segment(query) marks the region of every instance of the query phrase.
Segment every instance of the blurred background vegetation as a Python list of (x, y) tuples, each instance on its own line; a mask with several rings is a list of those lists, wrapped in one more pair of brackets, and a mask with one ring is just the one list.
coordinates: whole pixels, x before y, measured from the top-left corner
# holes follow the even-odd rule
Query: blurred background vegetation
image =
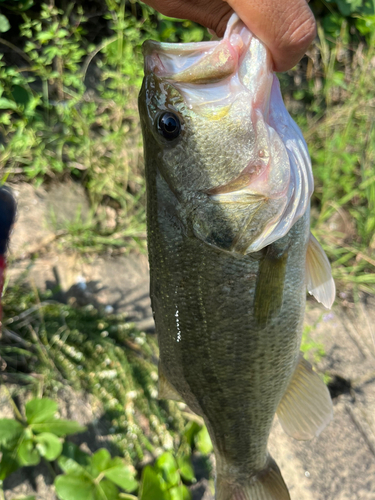
[[(0, 179), (23, 179), (38, 185), (70, 177), (85, 186), (96, 215), (90, 223), (71, 227), (69, 245), (84, 252), (100, 252), (107, 248), (142, 248), (145, 244), (144, 182), (141, 144), (136, 101), (142, 78), (141, 44), (148, 38), (172, 42), (192, 42), (209, 39), (205, 29), (189, 21), (174, 20), (157, 13), (141, 2), (120, 0), (96, 0), (89, 3), (59, 0), (42, 3), (29, 0), (0, 0), (0, 110)], [(374, 263), (375, 189), (373, 168), (374, 152), (374, 66), (375, 16), (373, 0), (315, 0), (310, 3), (318, 22), (318, 37), (300, 64), (280, 77), (287, 106), (304, 133), (310, 148), (316, 184), (313, 200), (313, 226), (333, 263), (333, 272), (341, 290), (352, 292), (361, 289), (369, 293), (375, 289)], [(100, 223), (100, 206), (109, 204), (117, 210), (116, 225), (108, 231)]]
[[(94, 215), (88, 222), (78, 221), (67, 230), (66, 249), (94, 255), (106, 251), (145, 250), (145, 188), (142, 147), (137, 108), (137, 96), (143, 75), (141, 47), (145, 39), (173, 42), (196, 42), (210, 38), (205, 29), (191, 22), (167, 18), (138, 1), (119, 0), (67, 1), (0, 0), (0, 182), (28, 182), (38, 186), (71, 179), (85, 187)], [(101, 400), (112, 424), (118, 453), (129, 463), (139, 468), (147, 456), (156, 457), (164, 450), (175, 450), (175, 455), (168, 454), (151, 468), (144, 469), (144, 477), (138, 493), (126, 494), (113, 488), (77, 498), (140, 498), (144, 500), (183, 500), (191, 498), (186, 486), (195, 479), (190, 460), (195, 449), (205, 459), (211, 448), (201, 422), (172, 402), (155, 403), (155, 367), (157, 348), (153, 339), (144, 337), (121, 317), (104, 315), (94, 309), (77, 310), (69, 306), (54, 305), (36, 291), (25, 288), (22, 283), (7, 290), (4, 303), (5, 325), (12, 324), (12, 334), (23, 340), (2, 347), (1, 353), (13, 375), (32, 387), (35, 394), (51, 395), (67, 381), (76, 390), (84, 389)], [(309, 3), (317, 18), (318, 36), (305, 57), (292, 71), (279, 75), (287, 108), (304, 132), (310, 150), (316, 186), (312, 202), (312, 226), (330, 258), (340, 297), (357, 299), (359, 293), (375, 293), (375, 171), (373, 167), (375, 148), (374, 108), (375, 104), (375, 0), (314, 0)], [(103, 209), (107, 205), (116, 210), (116, 222), (111, 228), (103, 223)], [(44, 376), (42, 386), (26, 373), (31, 370)], [(0, 465), (0, 481), (10, 474)], [(83, 460), (64, 448), (71, 460)], [(0, 436), (0, 448), (9, 446)], [(99, 484), (95, 475), (93, 481), (85, 484)], [(69, 489), (69, 500), (75, 499)]]

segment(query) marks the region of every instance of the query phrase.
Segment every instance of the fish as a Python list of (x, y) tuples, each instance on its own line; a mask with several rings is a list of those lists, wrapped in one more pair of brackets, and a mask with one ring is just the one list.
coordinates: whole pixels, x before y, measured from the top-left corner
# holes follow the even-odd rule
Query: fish
[(310, 231), (310, 198), (313, 191), (313, 174), (308, 149), (301, 132), (285, 108), (269, 51), (235, 14), (230, 18), (223, 39), (194, 43), (161, 43), (149, 40), (144, 43), (144, 78), (138, 101), (143, 140), (147, 197), (147, 222), (151, 301), (159, 347), (159, 398), (182, 401), (203, 418), (212, 441), (216, 461), (215, 498), (219, 500), (288, 500), (290, 496), (278, 466), (266, 449), (275, 413), (288, 435), (300, 440), (308, 440), (318, 435), (332, 419), (332, 402), (326, 385), (300, 353), (306, 295), (306, 289), (329, 309), (335, 299), (335, 287), (328, 258)]
[(6, 254), (8, 246), (10, 234), (14, 223), (16, 212), (16, 202), (9, 188), (2, 186), (4, 187), (0, 187), (0, 336), (1, 334), (1, 328), (2, 308), (1, 301), (5, 279), (6, 261)]

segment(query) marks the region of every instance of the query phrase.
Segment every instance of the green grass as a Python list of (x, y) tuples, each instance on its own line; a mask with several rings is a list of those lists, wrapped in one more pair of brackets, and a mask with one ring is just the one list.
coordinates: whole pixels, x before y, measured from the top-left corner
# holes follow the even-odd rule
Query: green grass
[[(106, 218), (107, 214), (105, 210), (99, 210), (104, 207), (99, 205), (96, 211), (92, 211), (86, 219), (83, 221), (78, 213), (76, 219), (63, 225), (56, 230), (58, 247), (60, 251), (67, 249), (86, 255), (101, 254), (110, 251), (111, 255), (120, 254), (126, 254), (134, 251), (142, 253), (146, 252), (146, 229), (144, 203), (142, 199), (132, 213), (127, 216), (125, 210), (119, 209), (110, 213), (115, 214), (115, 219), (112, 226), (108, 227)], [(142, 189), (142, 198), (145, 191)]]
[(100, 403), (111, 431), (113, 443), (122, 455), (135, 464), (143, 460), (146, 454), (158, 455), (157, 449), (179, 449), (187, 420), (174, 402), (161, 402), (157, 400), (157, 368), (158, 350), (155, 336), (138, 331), (123, 315), (106, 314), (91, 306), (76, 308), (52, 301), (50, 292), (39, 295), (37, 291), (29, 288), (21, 282), (7, 290), (3, 302), (4, 313), (2, 342), (0, 348), (0, 356), (7, 363), (6, 380), (23, 386), (37, 395), (49, 396), (55, 398), (59, 390), (67, 386), (93, 395)]
[[(106, 0), (107, 12), (105, 16), (110, 35), (94, 43), (89, 43), (84, 12), (72, 4), (64, 11), (43, 5), (39, 19), (32, 18), (25, 11), (20, 29), (24, 45), (14, 48), (22, 58), (28, 72), (0, 61), (0, 105), (1, 109), (0, 130), (3, 140), (0, 150), (1, 180), (28, 180), (38, 185), (73, 177), (85, 187), (92, 207), (90, 219), (83, 221), (79, 219), (61, 229), (60, 247), (88, 254), (110, 251), (121, 252), (145, 250), (145, 189), (142, 146), (136, 99), (142, 76), (141, 43), (148, 38), (172, 41), (200, 41), (205, 35), (204, 30), (188, 21), (180, 22), (155, 14), (143, 4), (129, 4), (123, 0)], [(289, 103), (300, 105), (294, 117), (303, 130), (311, 153), (316, 186), (312, 202), (312, 226), (332, 262), (333, 273), (339, 290), (375, 292), (375, 240), (373, 236), (375, 227), (374, 126), (373, 97), (375, 93), (373, 60), (374, 54), (374, 24), (371, 17), (347, 19), (332, 12), (322, 20), (325, 30), (319, 27), (319, 40), (310, 52), (312, 59), (282, 78)], [(85, 78), (94, 67), (96, 72), (94, 89), (87, 90)], [(111, 227), (106, 222), (106, 206), (114, 212), (114, 222)], [(354, 26), (366, 39), (359, 42), (350, 34)]]
[[(96, 418), (101, 420), (100, 431), (108, 429), (105, 437), (113, 455), (123, 457), (126, 463), (143, 470), (139, 497), (130, 495), (123, 498), (151, 500), (156, 487), (161, 490), (160, 499), (187, 499), (191, 497), (186, 485), (196, 481), (191, 463), (191, 455), (199, 456), (207, 478), (211, 471), (208, 456), (212, 451), (212, 445), (202, 419), (188, 411), (183, 403), (157, 400), (157, 378), (158, 349), (155, 335), (147, 335), (139, 330), (122, 315), (108, 314), (91, 306), (73, 307), (51, 300), (51, 292), (40, 293), (26, 285), (22, 276), (18, 283), (7, 288), (3, 303), (4, 312), (0, 359), (2, 364), (1, 383), (9, 384), (6, 390), (11, 404), (15, 407), (12, 397), (18, 397), (18, 403), (33, 396), (40, 402), (40, 397), (49, 397), (58, 403), (61, 397), (69, 403), (69, 395), (73, 389), (78, 399), (82, 393), (90, 396), (90, 403)], [(72, 443), (66, 442), (63, 448), (63, 456), (71, 448), (82, 454)], [(71, 498), (65, 496), (58, 490), (59, 498)], [(85, 455), (88, 461), (96, 458)], [(168, 459), (168, 467), (163, 465)], [(65, 470), (59, 461), (60, 469)], [(87, 439), (89, 447), (93, 444)], [(7, 476), (13, 471), (8, 469)]]
[[(154, 12), (144, 4), (122, 0), (105, 0), (107, 9), (99, 21), (100, 31), (109, 34), (104, 39), (89, 33), (88, 21), (82, 8), (71, 3), (64, 10), (42, 3), (39, 15), (32, 15), (27, 11), (20, 13), (20, 43), (16, 45), (6, 39), (6, 33), (0, 39), (0, 46), (6, 46), (21, 58), (22, 66), (10, 65), (0, 56), (0, 157), (0, 180), (25, 180), (40, 185), (63, 180), (69, 176), (85, 187), (92, 206), (92, 217), (86, 223), (79, 220), (62, 229), (64, 235), (58, 240), (67, 248), (87, 254), (100, 253), (109, 249), (121, 252), (145, 250), (145, 183), (143, 169), (143, 153), (137, 106), (137, 96), (143, 75), (142, 42), (148, 38), (172, 41), (200, 41), (206, 34), (204, 29), (189, 21), (177, 22)], [(115, 225), (110, 228), (105, 223), (105, 206), (115, 209)]]
[[(373, 65), (373, 58), (375, 54), (375, 37), (371, 36), (367, 47), (362, 44), (355, 46), (343, 43), (343, 39), (339, 39), (334, 44), (319, 27), (319, 41), (315, 55), (317, 68), (314, 75), (302, 85), (305, 102), (302, 113), (294, 113), (294, 117), (302, 129), (310, 151), (315, 181), (315, 190), (312, 200), (312, 227), (331, 261), (333, 273), (339, 291), (375, 293), (375, 176), (373, 167), (375, 159), (374, 101), (375, 89), (375, 71)], [(322, 83), (317, 89), (315, 84), (318, 79)]]

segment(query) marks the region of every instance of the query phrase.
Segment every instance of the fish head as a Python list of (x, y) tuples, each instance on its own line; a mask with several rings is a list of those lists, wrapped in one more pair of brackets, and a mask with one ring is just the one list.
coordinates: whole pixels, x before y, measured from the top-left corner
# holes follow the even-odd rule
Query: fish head
[[(144, 141), (146, 168), (156, 168), (180, 203), (184, 217), (193, 234), (208, 244), (225, 251), (243, 254), (257, 251), (285, 235), (295, 221), (305, 212), (313, 186), (297, 186), (301, 176), (296, 179), (292, 164), (297, 159), (291, 159), (286, 142), (291, 134), (298, 143), (298, 154), (306, 146), (296, 125), (291, 131), (290, 118), (283, 104), (277, 78), (272, 74), (270, 54), (266, 48), (244, 25), (236, 16), (232, 16), (223, 39), (218, 41), (184, 44), (168, 44), (149, 41), (144, 45), (145, 65), (145, 76), (139, 100), (139, 105)], [(307, 156), (305, 151), (302, 155), (303, 168), (308, 171)]]

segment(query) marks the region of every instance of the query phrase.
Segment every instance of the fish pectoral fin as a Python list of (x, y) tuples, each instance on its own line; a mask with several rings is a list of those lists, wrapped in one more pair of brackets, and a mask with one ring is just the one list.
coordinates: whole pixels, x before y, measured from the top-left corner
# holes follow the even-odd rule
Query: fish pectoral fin
[(183, 401), (181, 397), (177, 391), (167, 379), (164, 373), (162, 366), (159, 361), (158, 372), (158, 399), (168, 399), (182, 402)]
[(276, 463), (271, 456), (268, 456), (266, 467), (254, 475), (249, 476), (247, 481), (243, 479), (237, 483), (235, 478), (227, 477), (222, 477), (218, 472), (216, 486), (218, 500), (290, 500), (289, 492)]
[(324, 251), (319, 243), (314, 236), (310, 232), (310, 239), (308, 245), (306, 256), (306, 280), (308, 292), (315, 297), (317, 301), (322, 303), (325, 308), (330, 309), (335, 299), (336, 290), (334, 281), (332, 277), (330, 264)]
[(299, 361), (287, 390), (278, 406), (277, 413), (280, 422), (285, 432), (290, 436), (298, 440), (309, 440), (319, 435), (326, 426), (333, 419), (333, 412), (332, 401), (327, 387), (317, 373), (313, 371), (312, 366), (303, 357), (302, 352)]

